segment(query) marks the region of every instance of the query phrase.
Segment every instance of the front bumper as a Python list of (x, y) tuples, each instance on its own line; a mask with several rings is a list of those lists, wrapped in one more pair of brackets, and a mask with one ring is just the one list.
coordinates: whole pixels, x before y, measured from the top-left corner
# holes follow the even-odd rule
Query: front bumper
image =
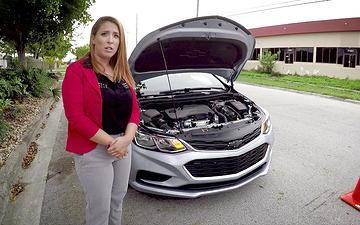
[[(222, 151), (199, 151), (191, 149), (181, 153), (171, 154), (146, 150), (134, 144), (132, 146), (132, 165), (129, 183), (133, 188), (139, 191), (153, 194), (185, 198), (195, 198), (205, 195), (218, 193), (238, 188), (267, 173), (270, 165), (273, 141), (274, 141), (272, 129), (267, 135), (262, 134), (254, 140), (238, 149)], [(196, 160), (204, 160), (213, 159), (213, 170), (216, 170), (216, 163), (218, 159), (246, 159), (249, 157), (241, 157), (262, 146), (266, 147), (263, 157), (242, 170), (232, 174), (208, 176), (194, 176), (189, 171), (187, 166), (189, 162), (193, 162)]]

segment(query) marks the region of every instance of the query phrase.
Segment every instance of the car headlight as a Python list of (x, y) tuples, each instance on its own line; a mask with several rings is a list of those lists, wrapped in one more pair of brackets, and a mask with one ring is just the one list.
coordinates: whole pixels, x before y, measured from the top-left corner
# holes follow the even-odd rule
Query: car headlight
[(261, 131), (263, 134), (267, 134), (270, 130), (271, 128), (271, 124), (270, 117), (268, 117), (262, 124)]
[(135, 143), (141, 147), (143, 147), (147, 149), (156, 150), (163, 151), (161, 152), (174, 153), (181, 152), (186, 150), (186, 147), (177, 138), (169, 137), (165, 137), (146, 134), (139, 131), (137, 131), (135, 137)]

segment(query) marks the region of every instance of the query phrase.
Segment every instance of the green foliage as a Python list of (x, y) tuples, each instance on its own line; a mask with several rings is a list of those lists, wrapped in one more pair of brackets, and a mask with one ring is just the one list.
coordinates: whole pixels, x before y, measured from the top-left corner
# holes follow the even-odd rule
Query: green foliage
[(5, 55), (5, 56), (14, 54), (15, 52), (15, 48), (13, 43), (8, 43), (0, 40), (0, 53), (4, 53)]
[(48, 74), (47, 72), (38, 68), (30, 68), (27, 70), (23, 69), (24, 84), (28, 85), (27, 86), (27, 91), (32, 95), (36, 97), (39, 97), (45, 94), (51, 84), (51, 79)]
[(0, 112), (3, 112), (3, 110), (12, 106), (13, 105), (13, 101), (9, 99), (0, 98)]
[(5, 120), (4, 119), (0, 113), (0, 142), (2, 142), (5, 138), (9, 127)]
[(272, 54), (271, 52), (267, 51), (265, 51), (262, 56), (260, 60), (259, 59), (262, 69), (263, 72), (271, 74), (273, 73), (273, 69), (275, 64), (278, 57), (278, 55), (276, 54)]
[(43, 70), (38, 68), (33, 68), (25, 69), (18, 67), (10, 69), (0, 69), (0, 99), (22, 100), (25, 96), (30, 94), (36, 97), (39, 97), (43, 95), (49, 90), (49, 85), (51, 87), (52, 79), (48, 73)]
[(88, 44), (83, 46), (77, 47), (71, 51), (76, 57), (78, 59), (79, 59), (85, 56), (90, 50), (90, 48)]
[(25, 0), (0, 0), (0, 40), (7, 43), (14, 43), (14, 45), (18, 54), (20, 65), (25, 66), (25, 50), (26, 46), (37, 43), (41, 43), (45, 40), (55, 41), (63, 36), (71, 40), (71, 38), (76, 25), (85, 24), (91, 20), (90, 14), (86, 11), (96, 0), (40, 0)]
[(55, 88), (51, 89), (51, 90), (53, 98), (57, 101), (60, 100), (60, 94), (61, 96), (60, 88)]
[(45, 58), (45, 60), (50, 61), (46, 59), (49, 58), (53, 61), (55, 61), (55, 59), (63, 59), (66, 55), (71, 49), (71, 42), (70, 44), (71, 39), (62, 34), (57, 35), (59, 36), (51, 37), (45, 37), (42, 41), (28, 45), (26, 51), (32, 54), (36, 60), (40, 57)]
[(50, 72), (48, 72), (47, 76), (50, 78), (58, 81), (61, 75), (61, 73), (52, 71)]
[(9, 99), (6, 99), (0, 98), (0, 141), (3, 141), (6, 136), (6, 134), (8, 130), (8, 125), (3, 116), (4, 112), (5, 111), (9, 108), (13, 106), (13, 102)]
[(13, 99), (13, 100), (17, 99), (22, 100), (24, 96), (28, 94), (26, 88), (27, 90), (27, 85), (23, 83), (22, 79), (21, 78), (21, 70), (15, 70), (1, 69), (0, 72), (0, 99)]

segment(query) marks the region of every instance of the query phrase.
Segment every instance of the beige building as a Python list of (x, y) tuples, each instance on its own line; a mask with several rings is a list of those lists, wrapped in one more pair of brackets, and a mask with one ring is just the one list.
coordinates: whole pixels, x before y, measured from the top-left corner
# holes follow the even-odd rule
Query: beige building
[(266, 51), (278, 54), (278, 60), (275, 65), (274, 71), (285, 74), (312, 75), (324, 75), (341, 78), (360, 79), (360, 18), (348, 18), (342, 19), (318, 21), (289, 24), (251, 29), (250, 31), (256, 39), (256, 44), (252, 59), (247, 62), (244, 69), (258, 69), (260, 65), (258, 58)]

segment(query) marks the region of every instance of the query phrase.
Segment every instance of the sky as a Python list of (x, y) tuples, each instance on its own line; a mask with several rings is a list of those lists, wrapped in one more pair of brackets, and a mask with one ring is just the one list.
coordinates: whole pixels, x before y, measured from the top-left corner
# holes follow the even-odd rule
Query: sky
[[(310, 21), (356, 17), (360, 17), (360, 0), (199, 0), (199, 5), (198, 16), (218, 15), (227, 17), (239, 23), (248, 29), (267, 26)], [(127, 49), (128, 57), (136, 44), (136, 40), (138, 41), (148, 33), (169, 24), (182, 20), (196, 17), (197, 11), (197, 0), (96, 0), (96, 3), (88, 10), (94, 20), (86, 26), (82, 26), (77, 29), (74, 41), (74, 46), (81, 46), (87, 44), (89, 40), (91, 27), (96, 20), (102, 16), (112, 16), (116, 18), (123, 24), (126, 35)], [(295, 5), (290, 7), (284, 7), (289, 5)]]

